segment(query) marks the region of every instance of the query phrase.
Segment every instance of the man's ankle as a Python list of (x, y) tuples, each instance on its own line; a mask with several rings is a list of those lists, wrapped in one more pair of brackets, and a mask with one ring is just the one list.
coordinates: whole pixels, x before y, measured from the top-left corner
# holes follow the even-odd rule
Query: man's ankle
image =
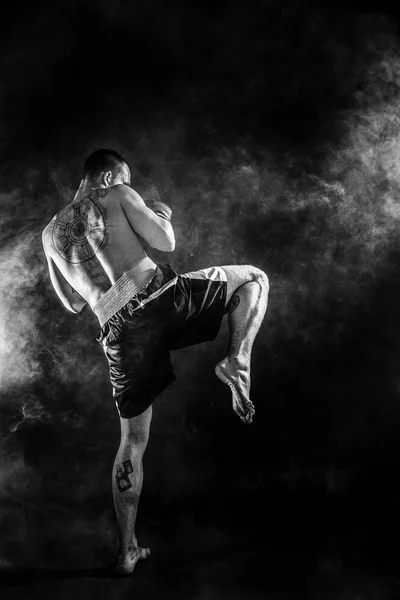
[(249, 364), (250, 360), (250, 356), (247, 354), (243, 352), (238, 352), (234, 353), (230, 352), (232, 353), (228, 353), (227, 357), (229, 361), (230, 362), (235, 366), (239, 367), (240, 366), (246, 366)]

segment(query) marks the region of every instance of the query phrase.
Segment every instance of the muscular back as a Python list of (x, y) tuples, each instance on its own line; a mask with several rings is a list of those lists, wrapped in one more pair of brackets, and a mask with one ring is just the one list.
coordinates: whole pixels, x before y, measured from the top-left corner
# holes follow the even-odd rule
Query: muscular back
[(92, 308), (102, 296), (121, 275), (147, 256), (138, 235), (142, 237), (152, 246), (161, 250), (173, 251), (170, 224), (147, 208), (140, 196), (130, 188), (124, 185), (118, 185), (108, 188), (101, 188), (77, 195), (72, 202), (55, 215), (43, 232), (43, 244), (47, 257), (51, 259), (67, 282)]

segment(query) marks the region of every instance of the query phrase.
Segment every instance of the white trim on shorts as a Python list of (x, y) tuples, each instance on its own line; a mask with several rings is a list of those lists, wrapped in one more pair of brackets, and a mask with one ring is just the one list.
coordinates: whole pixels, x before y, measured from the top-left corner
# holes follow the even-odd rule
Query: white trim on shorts
[(222, 268), (217, 266), (215, 266), (204, 269), (190, 272), (179, 275), (182, 277), (187, 277), (195, 279), (208, 279), (214, 281), (223, 281), (227, 282), (227, 278), (226, 273)]

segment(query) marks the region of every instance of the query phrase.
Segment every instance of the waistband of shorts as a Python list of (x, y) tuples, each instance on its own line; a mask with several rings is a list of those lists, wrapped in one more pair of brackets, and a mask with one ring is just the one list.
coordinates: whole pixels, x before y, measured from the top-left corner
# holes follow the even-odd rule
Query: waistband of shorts
[(101, 327), (130, 301), (132, 297), (145, 289), (156, 274), (157, 266), (149, 257), (146, 257), (119, 278), (104, 294), (93, 308), (93, 312), (95, 313), (99, 320)]

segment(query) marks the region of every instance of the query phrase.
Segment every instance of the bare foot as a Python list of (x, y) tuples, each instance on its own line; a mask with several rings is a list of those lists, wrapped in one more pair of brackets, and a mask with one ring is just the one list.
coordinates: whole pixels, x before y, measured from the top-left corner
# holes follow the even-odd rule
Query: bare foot
[(229, 386), (232, 392), (232, 401), (233, 409), (243, 422), (247, 424), (252, 423), (255, 412), (253, 403), (249, 400), (250, 384), (250, 369), (247, 363), (235, 357), (226, 357), (217, 364), (215, 368), (215, 372), (218, 378)]
[(149, 548), (143, 548), (137, 547), (131, 550), (130, 549), (128, 556), (118, 558), (117, 563), (115, 569), (116, 573), (120, 575), (128, 575), (132, 573), (138, 561), (146, 559), (150, 554), (151, 552)]

